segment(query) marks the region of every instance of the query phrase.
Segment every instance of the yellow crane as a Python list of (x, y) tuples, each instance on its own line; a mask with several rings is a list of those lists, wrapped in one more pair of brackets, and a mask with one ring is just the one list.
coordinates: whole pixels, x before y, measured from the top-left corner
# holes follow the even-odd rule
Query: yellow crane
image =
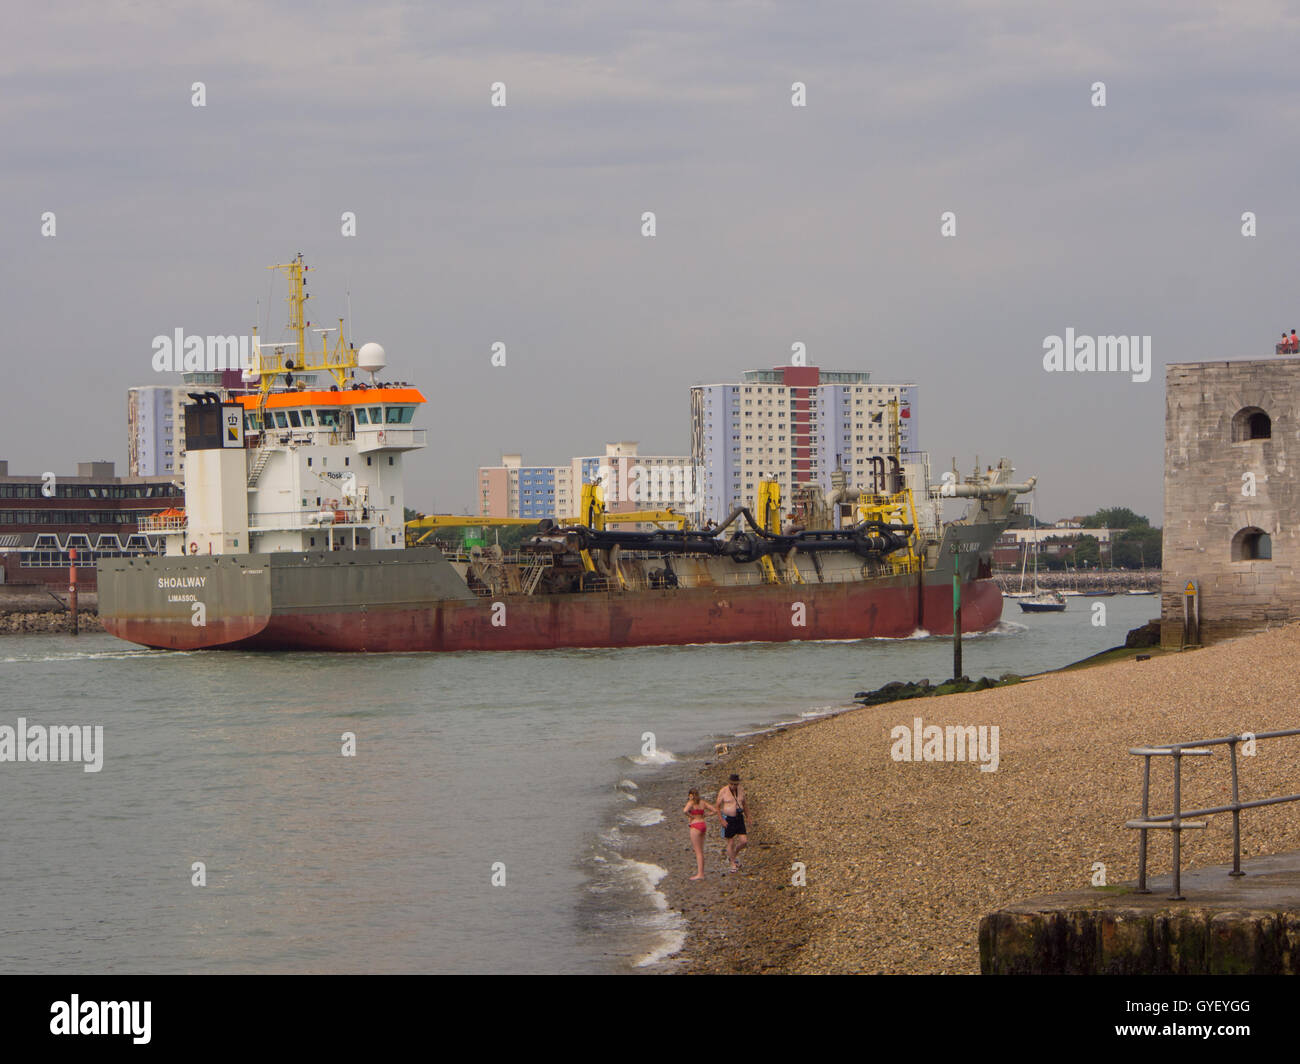
[(437, 529), (460, 527), (471, 528), (486, 527), (537, 526), (539, 519), (480, 517), (473, 517), (465, 515), (442, 514), (428, 515), (421, 514), (416, 519), (405, 522), (406, 542), (407, 547), (418, 545)]
[[(584, 524), (595, 531), (604, 531), (609, 524), (632, 523), (651, 523), (681, 529), (687, 528), (686, 517), (671, 510), (647, 510), (622, 513), (606, 513), (603, 492), (598, 484), (584, 484), (582, 488), (580, 518), (576, 521), (558, 521), (558, 527)], [(463, 527), (467, 528), (537, 526), (541, 520), (535, 518), (473, 517), (468, 515), (438, 514), (429, 515), (421, 514), (406, 523), (406, 546), (416, 546), (438, 529)], [(590, 561), (584, 557), (584, 563)]]
[(583, 523), (594, 531), (603, 531), (611, 524), (634, 523), (651, 523), (683, 529), (687, 526), (686, 517), (669, 509), (609, 513), (605, 507), (603, 491), (599, 484), (584, 483), (582, 488), (580, 513), (585, 520), (580, 519), (579, 524)]
[[(781, 497), (779, 480), (759, 480), (757, 493), (755, 519), (764, 532), (776, 535), (781, 534)], [(780, 577), (773, 561), (769, 556), (763, 555), (759, 561), (766, 581), (770, 583), (780, 583)], [(803, 583), (802, 577), (791, 557), (786, 560), (792, 582)]]

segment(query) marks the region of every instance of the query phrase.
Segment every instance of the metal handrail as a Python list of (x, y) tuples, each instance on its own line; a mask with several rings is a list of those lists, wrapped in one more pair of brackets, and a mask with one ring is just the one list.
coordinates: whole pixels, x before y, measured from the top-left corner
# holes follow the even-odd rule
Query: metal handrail
[[(1169, 829), (1173, 831), (1173, 893), (1169, 900), (1185, 900), (1181, 893), (1181, 831), (1188, 829), (1206, 828), (1205, 822), (1185, 821), (1190, 817), (1203, 817), (1228, 812), (1233, 813), (1233, 868), (1228, 875), (1238, 877), (1245, 874), (1240, 867), (1240, 815), (1242, 810), (1299, 801), (1300, 794), (1240, 802), (1237, 743), (1300, 735), (1300, 728), (1269, 732), (1248, 733), (1206, 740), (1132, 748), (1127, 752), (1144, 758), (1141, 819), (1126, 821), (1125, 827), (1140, 830), (1138, 893), (1150, 893), (1147, 884), (1147, 831), (1154, 829)], [(1181, 809), (1181, 759), (1185, 756), (1212, 756), (1214, 752), (1206, 747), (1229, 745), (1232, 793), (1232, 803), (1225, 805), (1186, 810)], [(1150, 762), (1152, 756), (1170, 756), (1174, 760), (1174, 813), (1153, 815), (1149, 814)]]

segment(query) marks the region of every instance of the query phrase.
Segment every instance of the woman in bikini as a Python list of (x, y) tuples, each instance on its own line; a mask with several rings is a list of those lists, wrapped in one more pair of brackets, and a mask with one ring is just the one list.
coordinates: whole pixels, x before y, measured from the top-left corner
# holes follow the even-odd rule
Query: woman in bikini
[(718, 813), (717, 805), (701, 800), (697, 789), (691, 789), (688, 793), (688, 800), (683, 810), (689, 821), (689, 832), (697, 861), (697, 873), (691, 880), (703, 880), (704, 844), (704, 837), (707, 831), (707, 822), (705, 818), (707, 813)]

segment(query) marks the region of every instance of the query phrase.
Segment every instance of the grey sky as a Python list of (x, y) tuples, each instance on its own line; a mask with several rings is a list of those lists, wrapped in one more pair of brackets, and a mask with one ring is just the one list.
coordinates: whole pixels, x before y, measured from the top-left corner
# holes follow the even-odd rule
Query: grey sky
[[(335, 324), (350, 285), (355, 340), (383, 342), (393, 376), (422, 386), (431, 447), (411, 460), (407, 501), (418, 508), (460, 511), (474, 503), (474, 468), (515, 450), (537, 465), (600, 451), (605, 440), (638, 439), (646, 453), (685, 453), (689, 446), (688, 386), (786, 362), (793, 341), (804, 341), (812, 364), (921, 384), (921, 437), (937, 468), (1005, 455), (1041, 481), (1039, 512), (1052, 517), (1118, 503), (1160, 519), (1165, 362), (1270, 354), (1274, 337), (1300, 322), (1292, 280), (1300, 241), (1294, 186), (1299, 107), (1296, 9), (1277, 3), (724, 4), (643, 4), (62, 3), (11, 11), (0, 81), (4, 161), (2, 293), (9, 353), (0, 406), (0, 454), (15, 472), (65, 471), (91, 455), (126, 461), (125, 388), (161, 382), (148, 363), (155, 334), (248, 332), (260, 298), (266, 323), (271, 264), (302, 250), (312, 265), (313, 324)], [(1072, 327), (1080, 334), (1151, 334), (1155, 361), (1151, 380), (1043, 373), (1043, 338)], [(508, 107), (488, 106), (493, 81), (507, 84)], [(790, 107), (790, 84), (807, 83), (808, 107)], [(358, 236), (340, 236), (340, 213), (356, 211)], [(657, 212), (658, 236), (639, 235), (643, 210)], [(957, 212), (957, 237), (939, 237), (944, 210)], [(57, 237), (40, 236), (41, 212), (57, 212)], [(490, 345), (507, 343), (508, 367), (490, 367)], [(1257, 212), (1259, 236), (1240, 235), (1245, 210)], [(1106, 82), (1107, 107), (1090, 106), (1092, 82)], [(192, 82), (206, 83), (207, 107), (190, 106)], [(284, 321), (281, 286), (270, 318), (274, 332)]]

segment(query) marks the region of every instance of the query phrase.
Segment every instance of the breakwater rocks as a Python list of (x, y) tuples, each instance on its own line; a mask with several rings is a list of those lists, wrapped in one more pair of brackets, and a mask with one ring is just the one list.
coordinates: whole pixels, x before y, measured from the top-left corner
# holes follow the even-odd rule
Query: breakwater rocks
[[(52, 610), (32, 611), (11, 611), (0, 611), (0, 634), (25, 633), (68, 633), (71, 627), (71, 617), (67, 611)], [(103, 632), (103, 627), (95, 613), (83, 610), (79, 615), (79, 627), (82, 632)]]
[[(11, 585), (0, 585), (0, 634), (13, 633), (65, 633), (71, 630), (71, 620), (68, 608), (68, 596), (40, 585)], [(79, 595), (79, 627), (81, 631), (102, 632), (103, 628), (97, 616), (97, 590), (84, 588)]]
[(1129, 649), (1137, 648), (1139, 649), (1160, 646), (1161, 620), (1156, 619), (1128, 632), (1124, 646)]
[(874, 706), (909, 699), (985, 690), (991, 688), (1021, 683), (1022, 678), (1016, 674), (1008, 673), (995, 680), (986, 676), (972, 682), (968, 676), (947, 680), (937, 685), (931, 685), (927, 678), (917, 682), (891, 682), (872, 692), (859, 691), (854, 696), (854, 700), (864, 706)]
[[(1050, 590), (1077, 591), (1084, 593), (1122, 594), (1130, 590), (1159, 591), (1161, 584), (1161, 574), (1159, 570), (1121, 570), (1078, 572), (1055, 572), (1040, 569), (1037, 576), (1038, 587)], [(1029, 577), (1016, 570), (993, 573), (993, 578), (1003, 592), (1027, 591), (1030, 582)]]

